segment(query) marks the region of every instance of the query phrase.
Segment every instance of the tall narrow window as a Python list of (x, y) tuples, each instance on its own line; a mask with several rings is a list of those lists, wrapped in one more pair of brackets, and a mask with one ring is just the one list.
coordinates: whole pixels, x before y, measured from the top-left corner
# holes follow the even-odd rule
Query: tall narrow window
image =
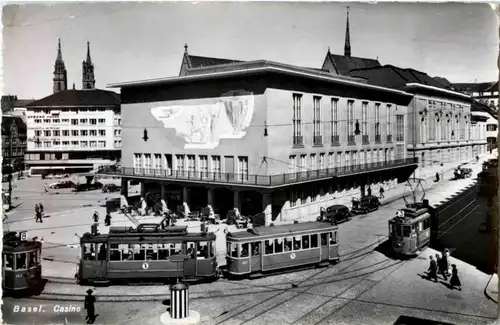
[(339, 142), (338, 135), (338, 99), (332, 99), (331, 102), (331, 137), (332, 135), (331, 142), (333, 143), (337, 143)]
[(354, 101), (350, 100), (348, 102), (348, 118), (347, 123), (348, 143), (350, 143), (354, 142)]
[(435, 101), (429, 100), (428, 103), (428, 115), (427, 119), (429, 120), (429, 127), (428, 140), (431, 141), (435, 141), (437, 137), (436, 132), (437, 134), (437, 119), (436, 112), (437, 114), (436, 108)]
[(335, 153), (330, 152), (329, 155), (328, 164), (328, 168), (334, 168), (335, 166), (335, 162), (336, 156), (335, 158)]
[(303, 145), (302, 130), (302, 111), (301, 109), (302, 95), (298, 94), (293, 94), (293, 145)]
[(307, 170), (306, 159), (307, 156), (305, 155), (301, 155), (300, 158), (300, 162), (301, 172), (305, 174), (306, 174)]
[(161, 171), (162, 167), (162, 155), (160, 154), (154, 154), (154, 165), (155, 173), (157, 173)]
[(200, 155), (199, 158), (199, 168), (201, 177), (207, 177), (208, 175), (208, 156), (204, 155)]
[(248, 157), (238, 157), (238, 166), (239, 170), (238, 175), (239, 181), (248, 181)]
[(291, 155), (290, 157), (289, 155), (289, 171), (291, 178), (295, 178), (296, 172), (296, 157), (295, 155)]
[(319, 169), (321, 170), (325, 169), (325, 155), (324, 153), (320, 153), (319, 156)]
[(442, 141), (446, 141), (448, 138), (448, 124), (446, 114), (447, 116), (446, 108), (446, 104), (443, 102), (441, 102), (440, 105), (440, 115), (442, 112), (442, 115), (440, 119), (441, 128), (440, 131), (441, 135), (441, 139)]
[(181, 174), (182, 175), (185, 170), (184, 157), (184, 155), (176, 155), (176, 162), (177, 172), (178, 170)]
[(138, 173), (141, 171), (142, 167), (142, 154), (138, 153), (134, 153), (134, 170), (137, 174)]
[(387, 104), (387, 133), (388, 137), (390, 134), (392, 137), (392, 105)]
[(221, 157), (219, 156), (211, 156), (211, 170), (214, 175), (214, 177), (218, 179), (221, 178)]
[(366, 143), (368, 142), (368, 102), (363, 102), (362, 105), (362, 128), (363, 142)]
[(404, 141), (404, 134), (405, 130), (404, 125), (404, 115), (400, 114), (396, 115), (396, 130), (397, 134), (396, 135), (396, 141)]
[(382, 141), (381, 140), (380, 133), (380, 104), (378, 103), (376, 104), (375, 105), (375, 140), (378, 142)]
[(321, 112), (320, 114), (321, 108), (321, 97), (315, 96), (313, 98), (313, 141), (314, 145), (321, 145), (322, 143), (321, 134)]
[(145, 173), (147, 174), (151, 173), (151, 154), (147, 153), (149, 154), (144, 154), (144, 163)]
[(316, 154), (311, 154), (310, 157), (310, 170), (316, 170)]
[(195, 155), (189, 155), (187, 156), (188, 160), (188, 171), (190, 176), (194, 176), (195, 174)]

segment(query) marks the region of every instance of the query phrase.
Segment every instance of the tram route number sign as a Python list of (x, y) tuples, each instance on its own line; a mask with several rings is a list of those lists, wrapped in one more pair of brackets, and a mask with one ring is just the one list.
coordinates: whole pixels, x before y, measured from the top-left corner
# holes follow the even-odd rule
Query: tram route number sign
[(19, 236), (20, 238), (20, 240), (25, 241), (28, 239), (28, 232), (24, 231), (25, 232), (20, 232)]
[(147, 263), (143, 263), (142, 265), (142, 269), (147, 270), (149, 268), (149, 264)]
[(404, 218), (404, 214), (405, 215), (403, 210), (398, 210), (396, 213), (396, 215), (397, 217)]
[(292, 260), (295, 259), (296, 256), (295, 253), (291, 253), (290, 257)]

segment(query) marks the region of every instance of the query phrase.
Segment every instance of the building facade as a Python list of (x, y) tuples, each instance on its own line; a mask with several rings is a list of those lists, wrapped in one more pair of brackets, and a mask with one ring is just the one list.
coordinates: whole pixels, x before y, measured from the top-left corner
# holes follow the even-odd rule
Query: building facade
[(87, 59), (83, 63), (83, 73), (82, 82), (84, 86), (84, 90), (67, 89), (66, 70), (62, 56), (60, 40), (55, 66), (53, 82), (54, 94), (32, 102), (26, 108), (26, 112), (28, 144), (25, 160), (31, 174), (62, 173), (86, 172), (104, 164), (109, 164), (119, 159), (121, 147), (121, 126), (120, 101), (119, 94), (110, 91), (95, 89), (95, 81), (93, 67), (90, 57), (90, 50), (87, 46)]
[(22, 170), (24, 169), (24, 158), (27, 145), (27, 127), (25, 121), (21, 116), (3, 115), (1, 124), (2, 130), (2, 149), (3, 165), (11, 165), (15, 171)]
[(147, 81), (112, 85), (121, 88), (123, 128), (122, 168), (120, 172), (125, 180), (137, 179), (143, 182), (143, 194), (158, 192), (172, 210), (186, 201), (193, 211), (210, 204), (225, 217), (225, 212), (236, 207), (245, 215), (264, 213), (266, 222), (293, 220), (310, 215), (318, 215), (320, 207), (351, 202), (352, 197), (361, 197), (369, 188), (376, 194), (382, 185), (386, 189), (406, 180), (416, 166), (416, 161), (406, 155), (407, 106), (413, 95), (404, 92), (365, 84), (351, 78), (332, 75), (314, 70), (265, 61), (251, 61), (190, 70), (188, 75), (156, 81)]
[(453, 88), (458, 91), (462, 92), (470, 96), (481, 103), (490, 107), (495, 111), (497, 111), (499, 106), (499, 102), (498, 82), (485, 82), (483, 83), (454, 83)]

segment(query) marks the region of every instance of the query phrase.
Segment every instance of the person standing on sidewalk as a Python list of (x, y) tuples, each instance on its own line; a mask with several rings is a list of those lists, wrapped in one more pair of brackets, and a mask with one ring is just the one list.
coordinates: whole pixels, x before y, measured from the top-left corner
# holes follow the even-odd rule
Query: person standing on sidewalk
[(95, 211), (93, 217), (94, 223), (98, 223), (99, 221), (99, 216), (97, 211)]
[(372, 195), (371, 191), (371, 187), (369, 186), (367, 190), (367, 195), (370, 196)]
[(436, 254), (436, 258), (438, 269), (438, 274), (441, 274), (443, 277), (445, 281), (446, 281), (448, 277), (446, 273), (446, 266), (444, 266), (445, 261), (447, 263), (444, 259), (445, 259), (443, 254), (443, 258), (442, 256), (441, 258), (439, 254)]
[(384, 199), (384, 190), (383, 186), (380, 186), (379, 195), (380, 193), (380, 200), (383, 199)]
[(96, 299), (93, 295), (92, 297), (93, 290), (89, 289), (90, 290), (87, 290), (88, 295), (85, 298), (84, 308), (87, 310), (87, 317), (86, 315), (87, 324), (93, 324), (95, 320), (96, 317), (95, 312), (95, 305)]
[(431, 254), (430, 259), (430, 265), (428, 270), (428, 275), (429, 279), (434, 280), (434, 282), (438, 282), (437, 277), (437, 272), (438, 270), (436, 261), (435, 261), (433, 256)]
[(452, 264), (452, 275), (450, 281), (450, 285), (453, 290), (456, 287), (458, 287), (458, 290), (461, 291), (461, 284), (460, 280), (458, 276), (458, 272), (457, 268), (455, 264)]

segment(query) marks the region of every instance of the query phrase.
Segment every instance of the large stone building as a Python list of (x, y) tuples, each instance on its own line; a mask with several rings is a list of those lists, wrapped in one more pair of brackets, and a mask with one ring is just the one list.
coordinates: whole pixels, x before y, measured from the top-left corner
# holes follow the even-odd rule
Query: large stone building
[(484, 82), (482, 83), (454, 83), (453, 88), (458, 91), (465, 93), (482, 103), (488, 106), (494, 110), (492, 111), (497, 111), (499, 106), (499, 99), (498, 82)]
[(435, 168), (427, 168), (438, 165), (446, 169), (455, 166), (458, 161), (466, 161), (474, 158), (477, 151), (483, 152), (487, 139), (471, 139), (470, 135), (471, 121), (471, 105), (473, 101), (471, 97), (462, 93), (443, 88), (441, 83), (422, 72), (412, 69), (404, 69), (389, 65), (377, 67), (351, 70), (348, 74), (349, 76), (365, 78), (368, 83), (405, 91), (413, 94), (413, 98), (408, 107), (408, 127), (406, 131), (406, 144), (409, 156), (419, 158), (419, 168), (416, 173), (421, 177), (426, 177), (435, 172)]
[(82, 90), (77, 90), (73, 83), (73, 89), (67, 89), (67, 74), (59, 41), (58, 51), (54, 69), (53, 88), (54, 94), (30, 103), (27, 107), (26, 114), (29, 140), (26, 155), (26, 163), (29, 167), (30, 174), (57, 173), (61, 172), (68, 173), (89, 171), (96, 168), (100, 165), (108, 164), (119, 159), (121, 146), (121, 128), (120, 101), (119, 94), (110, 91), (95, 89), (94, 67), (91, 60), (89, 43), (87, 46), (87, 58), (83, 63)]
[(157, 80), (132, 82), (112, 85), (121, 88), (123, 125), (122, 174), (125, 180), (140, 180), (143, 184), (143, 193), (159, 192), (172, 209), (186, 201), (193, 210), (210, 204), (223, 215), (235, 207), (247, 215), (264, 212), (267, 225), (273, 220), (291, 220), (307, 215), (317, 215), (321, 206), (350, 202), (353, 196), (359, 197), (370, 185), (373, 192), (378, 192), (381, 185), (387, 188), (407, 179), (416, 167), (416, 160), (406, 155), (407, 104), (413, 99), (411, 93), (370, 85), (353, 78), (332, 75), (326, 72), (267, 61), (251, 61), (201, 68), (192, 68), (183, 76)]

